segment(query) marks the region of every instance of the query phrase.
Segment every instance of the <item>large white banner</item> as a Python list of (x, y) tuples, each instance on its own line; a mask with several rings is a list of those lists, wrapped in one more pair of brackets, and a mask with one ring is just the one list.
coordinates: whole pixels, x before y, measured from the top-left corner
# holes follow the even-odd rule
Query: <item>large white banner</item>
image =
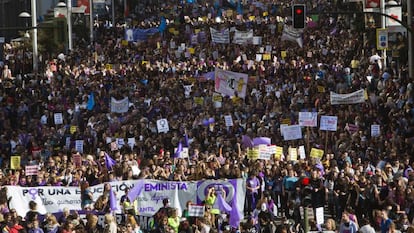
[(213, 43), (220, 43), (229, 44), (230, 42), (230, 32), (228, 28), (224, 29), (220, 31), (213, 28), (210, 28), (211, 38)]
[(363, 89), (347, 94), (338, 94), (334, 92), (330, 92), (330, 99), (331, 105), (350, 104), (364, 103), (365, 101), (364, 89)]
[[(243, 179), (232, 179), (228, 180), (207, 180), (186, 182), (170, 181), (146, 180), (143, 183), (143, 188), (141, 194), (137, 197), (140, 216), (152, 216), (162, 205), (163, 198), (169, 198), (172, 206), (178, 208), (180, 213), (185, 208), (186, 202), (190, 200), (194, 203), (200, 204), (205, 198), (209, 187), (213, 186), (226, 191), (226, 201), (232, 206), (236, 207), (240, 214), (243, 214), (245, 193), (245, 184)], [(25, 216), (28, 210), (29, 202), (34, 200), (38, 205), (38, 210), (40, 214), (53, 213), (61, 212), (65, 207), (71, 210), (81, 210), (80, 187), (74, 187), (46, 186), (32, 187), (7, 186), (7, 196), (11, 199), (10, 204), (10, 208), (15, 208), (17, 212), (20, 216)], [(123, 181), (111, 182), (112, 189), (116, 194), (117, 201), (118, 205), (126, 187), (133, 187), (140, 182), (137, 180), (127, 180)], [(96, 200), (103, 192), (103, 184), (89, 187), (93, 194), (93, 199)], [(239, 200), (234, 203), (233, 200)]]
[(240, 31), (236, 29), (235, 32), (233, 39), (233, 43), (236, 44), (252, 44), (253, 42), (253, 31), (252, 29), (248, 31)]
[(248, 78), (248, 75), (244, 73), (240, 73), (223, 70), (216, 68), (215, 71), (215, 91), (222, 94), (229, 96), (235, 96), (236, 91), (239, 98), (245, 98), (246, 94)]
[(125, 99), (119, 100), (114, 99), (116, 98), (111, 97), (111, 112), (119, 113), (123, 113), (128, 112), (129, 106), (129, 102), (128, 97), (123, 98)]

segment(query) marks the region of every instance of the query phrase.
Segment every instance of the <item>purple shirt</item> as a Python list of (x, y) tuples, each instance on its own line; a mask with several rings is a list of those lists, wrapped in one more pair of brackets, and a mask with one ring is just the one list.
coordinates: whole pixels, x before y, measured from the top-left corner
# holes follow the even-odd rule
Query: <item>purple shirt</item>
[(259, 189), (256, 189), (256, 188), (260, 186), (260, 182), (258, 178), (255, 175), (253, 178), (249, 177), (246, 181), (247, 186), (253, 189), (255, 189), (255, 190), (252, 191), (248, 190), (248, 192), (257, 193)]

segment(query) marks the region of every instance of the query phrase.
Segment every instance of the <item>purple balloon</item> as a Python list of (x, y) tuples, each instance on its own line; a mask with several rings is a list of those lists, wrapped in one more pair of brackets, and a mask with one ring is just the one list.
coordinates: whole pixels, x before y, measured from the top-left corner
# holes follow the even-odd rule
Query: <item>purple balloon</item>
[(211, 116), (208, 120), (209, 124), (213, 124), (215, 121), (216, 120), (212, 117)]

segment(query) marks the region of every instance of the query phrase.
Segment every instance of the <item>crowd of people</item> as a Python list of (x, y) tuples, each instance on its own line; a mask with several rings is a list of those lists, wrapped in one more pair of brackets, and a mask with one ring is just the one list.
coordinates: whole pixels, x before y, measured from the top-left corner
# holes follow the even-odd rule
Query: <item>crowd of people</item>
[[(87, 186), (122, 180), (149, 179), (172, 181), (243, 178), (246, 182), (245, 220), (236, 229), (220, 223), (222, 214), (211, 208), (204, 218), (193, 219), (170, 206), (152, 226), (155, 232), (300, 232), (307, 224), (310, 231), (349, 232), (413, 232), (414, 136), (413, 77), (408, 77), (406, 56), (406, 40), (402, 34), (398, 35), (394, 45), (400, 56), (382, 59), (373, 42), (358, 25), (365, 18), (353, 18), (349, 15), (325, 14), (343, 9), (362, 11), (362, 4), (325, 0), (304, 1), (308, 11), (320, 17), (308, 16), (308, 25), (303, 31), (301, 48), (295, 41), (281, 40), (284, 24), (289, 22), (291, 1), (228, 1), (177, 3), (167, 1), (141, 5), (131, 10), (134, 18), (108, 28), (98, 21), (95, 28), (95, 41), (88, 45), (81, 43), (65, 55), (42, 54), (42, 71), (32, 76), (22, 73), (17, 60), (5, 60), (0, 81), (0, 185), (5, 186), (75, 186), (85, 190)], [(61, 219), (49, 214), (41, 221), (35, 217), (36, 203), (31, 203), (27, 216), (19, 216), (8, 207), (8, 200), (2, 191), (0, 220), (2, 232), (140, 232), (136, 211), (128, 212), (126, 207), (132, 205), (125, 195), (121, 201), (128, 220), (119, 224), (110, 213), (107, 191), (96, 201), (88, 194), (82, 197), (82, 208), (105, 212), (105, 227), (97, 226), (97, 215), (89, 214), (84, 222), (76, 211), (66, 210)], [(338, 117), (337, 130), (332, 132), (323, 131), (316, 127), (304, 128), (304, 139), (285, 141), (281, 132), (281, 124), (297, 125), (299, 112), (309, 112)], [(215, 81), (205, 75), (217, 68), (249, 74), (246, 97), (230, 96), (215, 99)], [(232, 28), (242, 31), (253, 29), (255, 36), (262, 36), (262, 44), (216, 44), (207, 35), (204, 40), (191, 40), (193, 33), (210, 34), (210, 26), (217, 29)], [(283, 147), (284, 156), (263, 160), (248, 159), (246, 145), (241, 138), (269, 137), (272, 144)], [(167, 20), (167, 30), (148, 37), (146, 41), (124, 42), (125, 27), (150, 28), (160, 26), (162, 14)], [(330, 92), (341, 94), (350, 93), (365, 89), (366, 102), (357, 104), (330, 105)], [(303, 206), (322, 208), (327, 215), (324, 225), (311, 218), (305, 224)], [(129, 101), (128, 111), (122, 114), (111, 111), (111, 98), (122, 101), (126, 96)], [(307, 155), (305, 159), (289, 159), (288, 150), (305, 145)], [(179, 143), (189, 144), (189, 159), (176, 158), (176, 148)], [(169, 132), (157, 133), (158, 119), (168, 119)], [(308, 156), (311, 148), (324, 150), (323, 158), (317, 159)], [(36, 176), (25, 174), (25, 166), (37, 164), (39, 169)], [(267, 45), (270, 49), (271, 60), (256, 59)], [(117, 163), (111, 170), (106, 167), (105, 152)], [(20, 155), (20, 166), (15, 167), (10, 158), (15, 155)], [(380, 125), (379, 135), (371, 135), (371, 125)], [(233, 126), (227, 126), (224, 118), (227, 114), (233, 118)], [(7, 48), (6, 53), (23, 54), (18, 48)], [(62, 123), (56, 124), (55, 113), (61, 113)], [(203, 203), (211, 207), (216, 197), (212, 197)], [(182, 43), (188, 48), (177, 54), (177, 49)], [(83, 140), (83, 147), (77, 145), (78, 140)]]

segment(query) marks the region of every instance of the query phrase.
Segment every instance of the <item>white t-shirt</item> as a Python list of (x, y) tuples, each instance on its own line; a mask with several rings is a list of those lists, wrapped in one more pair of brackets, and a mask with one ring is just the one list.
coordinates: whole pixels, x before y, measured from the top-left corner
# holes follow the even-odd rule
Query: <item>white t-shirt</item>
[(377, 232), (375, 230), (371, 225), (368, 224), (363, 226), (359, 229), (359, 232), (364, 233), (373, 233)]

